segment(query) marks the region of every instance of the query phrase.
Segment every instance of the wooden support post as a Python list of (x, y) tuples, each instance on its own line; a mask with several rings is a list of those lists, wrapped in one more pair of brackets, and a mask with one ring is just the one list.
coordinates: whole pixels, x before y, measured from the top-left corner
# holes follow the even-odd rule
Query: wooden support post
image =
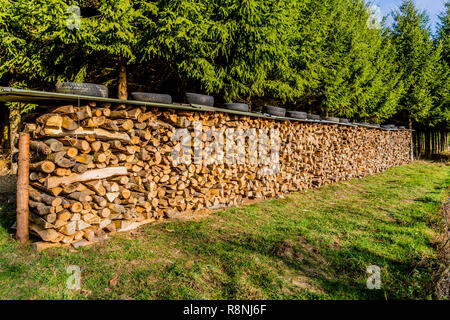
[(29, 133), (21, 132), (19, 135), (19, 151), (18, 168), (17, 191), (17, 219), (16, 217), (17, 224), (16, 239), (22, 244), (27, 244), (29, 237), (29, 231), (28, 227), (29, 211), (28, 203), (29, 197), (29, 153), (30, 137)]
[(128, 96), (127, 85), (127, 79), (126, 62), (124, 58), (120, 56), (118, 64), (118, 99), (122, 99), (127, 100)]

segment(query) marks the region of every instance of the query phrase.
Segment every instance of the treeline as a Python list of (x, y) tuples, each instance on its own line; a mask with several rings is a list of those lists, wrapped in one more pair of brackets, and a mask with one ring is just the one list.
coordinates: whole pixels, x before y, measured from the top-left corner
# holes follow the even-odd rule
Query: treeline
[[(450, 55), (450, 1), (446, 1), (446, 10), (440, 17), (439, 33), (432, 34), (426, 14), (419, 11), (411, 0), (405, 0), (393, 15), (394, 23), (388, 26), (374, 22), (370, 4), (360, 0), (99, 0), (74, 1), (50, 0), (0, 0), (0, 85), (51, 90), (56, 82), (69, 81), (101, 83), (116, 89), (119, 81), (127, 81), (128, 91), (141, 91), (170, 93), (180, 102), (184, 91), (202, 92), (214, 95), (219, 102), (247, 102), (254, 108), (268, 103), (330, 116), (341, 116), (364, 122), (391, 122), (419, 128), (437, 128), (447, 130), (449, 121)], [(79, 5), (82, 17), (78, 28), (70, 10), (69, 5)]]

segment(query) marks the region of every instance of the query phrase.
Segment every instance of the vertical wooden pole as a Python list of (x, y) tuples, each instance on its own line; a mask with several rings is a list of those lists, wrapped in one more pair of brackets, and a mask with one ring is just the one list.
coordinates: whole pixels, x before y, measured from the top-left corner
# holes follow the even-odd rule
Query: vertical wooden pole
[(118, 98), (121, 99), (127, 100), (128, 96), (127, 85), (127, 80), (126, 61), (121, 57), (119, 57), (118, 74)]
[(18, 166), (17, 189), (17, 222), (16, 239), (22, 244), (27, 244), (29, 237), (29, 230), (28, 226), (29, 218), (29, 209), (28, 205), (29, 193), (29, 150), (30, 138), (29, 133), (21, 132), (19, 135), (19, 153)]
[[(17, 152), (16, 146), (16, 142), (18, 137), (17, 131), (18, 133), (18, 128), (20, 121), (20, 107), (17, 106), (10, 111), (9, 120), (9, 135), (10, 147), (11, 155)], [(17, 174), (17, 165), (15, 162), (11, 161), (11, 173), (13, 174)]]

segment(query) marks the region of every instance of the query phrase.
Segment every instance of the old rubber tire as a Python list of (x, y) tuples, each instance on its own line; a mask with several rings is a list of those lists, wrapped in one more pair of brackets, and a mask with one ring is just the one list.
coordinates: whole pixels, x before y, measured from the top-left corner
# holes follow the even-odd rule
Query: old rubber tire
[(247, 112), (249, 111), (249, 107), (248, 104), (240, 103), (225, 103), (224, 106), (224, 108), (231, 110), (239, 111), (243, 112)]
[(380, 124), (371, 124), (372, 126), (376, 128), (380, 128)]
[(371, 124), (369, 123), (360, 123), (360, 125), (367, 126), (371, 126)]
[(132, 92), (131, 95), (133, 98), (135, 100), (147, 102), (170, 104), (172, 103), (172, 98), (170, 95), (166, 94), (151, 93), (141, 92)]
[(214, 106), (214, 97), (207, 95), (198, 94), (194, 93), (185, 93), (185, 97), (187, 102), (191, 104), (195, 104), (207, 106)]
[(320, 116), (319, 115), (311, 114), (307, 114), (307, 119), (312, 120), (320, 120)]
[(345, 118), (341, 118), (340, 117), (339, 122), (342, 123), (348, 124), (349, 122), (349, 120)]
[(286, 116), (289, 117), (299, 119), (306, 119), (307, 117), (307, 116), (306, 112), (294, 111), (286, 111)]
[(395, 125), (391, 124), (384, 124), (386, 125), (381, 125), (382, 128), (389, 129), (395, 129), (396, 127)]
[(56, 84), (55, 88), (57, 93), (71, 94), (88, 96), (103, 97), (108, 98), (108, 88), (105, 86), (96, 84), (88, 83), (61, 82)]
[(324, 119), (325, 121), (336, 122), (338, 123), (339, 122), (339, 118), (335, 117), (325, 117)]
[(273, 106), (268, 106), (270, 105), (266, 106), (265, 105), (265, 110), (268, 114), (281, 117), (284, 117), (286, 113), (286, 109), (284, 108)]

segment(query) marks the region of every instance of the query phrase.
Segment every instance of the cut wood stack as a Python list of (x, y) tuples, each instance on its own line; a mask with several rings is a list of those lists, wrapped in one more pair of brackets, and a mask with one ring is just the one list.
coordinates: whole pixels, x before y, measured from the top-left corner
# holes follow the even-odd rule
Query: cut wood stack
[[(69, 105), (50, 107), (41, 106), (24, 120), (22, 130), (31, 133), (30, 154), (30, 230), (44, 241), (34, 244), (38, 250), (59, 245), (72, 244), (76, 247), (99, 240), (109, 233), (133, 229), (143, 224), (184, 214), (241, 204), (246, 199), (262, 199), (351, 178), (373, 174), (410, 161), (410, 131), (392, 131), (328, 124), (282, 121), (222, 113), (165, 110), (132, 106), (115, 106), (92, 103), (80, 106)], [(205, 152), (218, 141), (204, 133), (209, 129), (227, 130), (232, 129), (254, 130), (259, 135), (260, 130), (278, 129), (279, 133), (279, 172), (266, 174), (261, 169), (268, 166), (258, 161), (252, 162), (251, 157), (262, 157), (260, 145), (257, 154), (248, 146), (254, 141), (252, 137), (245, 139), (246, 153), (240, 155), (244, 163), (220, 161), (221, 153), (216, 151), (208, 163), (198, 163), (191, 150), (191, 164), (173, 164), (172, 151), (180, 149), (179, 142), (172, 139), (176, 128), (186, 128), (192, 136), (191, 147), (202, 145)], [(194, 135), (194, 124), (200, 121), (204, 132), (199, 136)], [(269, 155), (271, 146), (264, 146)]]

